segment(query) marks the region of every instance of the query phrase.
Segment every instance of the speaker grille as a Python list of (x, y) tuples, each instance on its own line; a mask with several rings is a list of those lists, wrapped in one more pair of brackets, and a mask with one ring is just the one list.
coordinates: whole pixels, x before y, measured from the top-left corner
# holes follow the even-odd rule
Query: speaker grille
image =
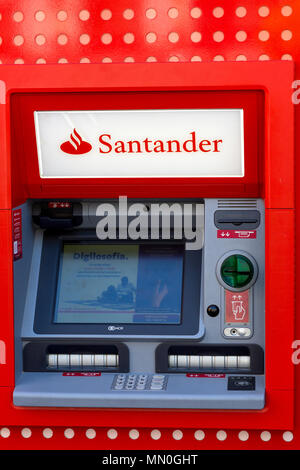
[(253, 209), (257, 208), (257, 200), (255, 199), (219, 199), (218, 202), (218, 208), (221, 209)]

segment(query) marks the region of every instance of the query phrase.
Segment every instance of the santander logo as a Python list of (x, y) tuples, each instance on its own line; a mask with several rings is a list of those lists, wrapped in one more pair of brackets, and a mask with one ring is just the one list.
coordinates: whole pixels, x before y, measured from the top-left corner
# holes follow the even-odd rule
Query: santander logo
[[(198, 136), (196, 132), (193, 131), (186, 134), (186, 138), (165, 140), (159, 139), (150, 139), (147, 137), (143, 139), (127, 140), (129, 141), (114, 139), (111, 134), (101, 134), (99, 137), (99, 148), (98, 150), (100, 154), (111, 154), (115, 155), (122, 154), (144, 154), (175, 153), (218, 153), (222, 150), (223, 139), (204, 139)], [(64, 153), (76, 155), (88, 153), (92, 148), (91, 144), (83, 140), (74, 127), (69, 140), (60, 145), (60, 148)]]
[(89, 143), (83, 140), (79, 133), (75, 130), (75, 127), (70, 135), (70, 140), (69, 140), (65, 142), (60, 145), (60, 149), (64, 152), (68, 154), (82, 155), (83, 154), (87, 153), (92, 149), (92, 145)]

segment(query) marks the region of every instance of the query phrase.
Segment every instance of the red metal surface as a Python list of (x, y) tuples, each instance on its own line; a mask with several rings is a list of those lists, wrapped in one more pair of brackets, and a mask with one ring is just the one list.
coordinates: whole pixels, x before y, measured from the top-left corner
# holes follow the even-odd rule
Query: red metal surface
[(2, 313), (1, 316), (0, 339), (1, 357), (5, 359), (0, 361), (0, 391), (6, 391), (8, 386), (12, 384), (14, 379), (13, 367), (14, 349), (12, 338), (13, 338), (13, 299), (12, 276), (12, 239), (11, 210), (0, 210), (0, 274), (1, 296), (1, 309)]
[(66, 62), (75, 63), (90, 61), (94, 63), (127, 62), (166, 61), (259, 60), (289, 58), (296, 58), (299, 35), (297, 15), (299, 8), (297, 0), (267, 0), (263, 2), (255, 0), (222, 0), (218, 2), (199, 0), (167, 0), (163, 2), (156, 0), (132, 0), (104, 1), (82, 0), (75, 2), (63, 0), (1, 0), (0, 5), (2, 15), (0, 57), (3, 64), (22, 63), (29, 64)]
[[(300, 323), (296, 318), (296, 336), (292, 335), (294, 292), (293, 248), (294, 238), (293, 146), (291, 142), (292, 126), (285, 126), (292, 118), (291, 95), (293, 90), (290, 76), (282, 72), (274, 88), (272, 78), (279, 76), (274, 62), (268, 72), (262, 71), (258, 86), (268, 75), (270, 80), (267, 86), (267, 129), (272, 131), (271, 147), (266, 140), (265, 187), (260, 189), (265, 193), (267, 208), (267, 240), (267, 284), (267, 373), (269, 397), (268, 409), (261, 413), (222, 413), (196, 412), (180, 413), (111, 411), (83, 413), (70, 410), (67, 414), (11, 409), (11, 390), (4, 385), (12, 384), (13, 363), (9, 362), (7, 373), (0, 367), (1, 420), (4, 428), (10, 427), (10, 438), (0, 438), (0, 448), (150, 448), (208, 448), (212, 449), (241, 448), (300, 448), (300, 410), (297, 405), (300, 383), (300, 369), (296, 367), (296, 396), (291, 391), (293, 369), (289, 360), (292, 340), (300, 336)], [(222, 67), (222, 75), (204, 67), (200, 77), (212, 87), (221, 82), (234, 86), (251, 87), (251, 64), (246, 68), (245, 60), (294, 59), (298, 78), (300, 4), (295, 0), (258, 2), (253, 0), (212, 2), (198, 1), (110, 1), (98, 2), (87, 0), (78, 2), (35, 0), (29, 2), (0, 0), (0, 59), (3, 64), (23, 63), (94, 62), (199, 61), (245, 61), (234, 75), (231, 67)], [(4, 229), (11, 226), (9, 213), (12, 206), (10, 198), (10, 163), (1, 158), (0, 215), (6, 213)], [(165, 80), (164, 86), (174, 86), (184, 77), (191, 82), (199, 80), (199, 74), (178, 66)], [(0, 267), (1, 284), (11, 301), (12, 290), (10, 260), (1, 256)], [(5, 319), (1, 326), (1, 336), (9, 339), (8, 344), (12, 347), (12, 304), (8, 302)], [(120, 88), (128, 78), (132, 65), (128, 64), (116, 80), (117, 66), (108, 64), (109, 73)], [(19, 169), (13, 161), (14, 191), (22, 199), (27, 192), (38, 188), (22, 188)], [(285, 429), (293, 429), (293, 435), (274, 430), (269, 434), (262, 434), (258, 429), (267, 431), (280, 421)], [(82, 67), (82, 75), (91, 86), (97, 81), (87, 65)], [(4, 84), (0, 82), (0, 122), (2, 130), (6, 108), (2, 105)], [(9, 150), (8, 133), (0, 133), (2, 155)], [(129, 437), (128, 421), (141, 432), (136, 440)], [(150, 73), (154, 86), (161, 77), (154, 63)], [(85, 438), (85, 432), (91, 425), (98, 431), (95, 439)], [(40, 65), (33, 70), (38, 84), (44, 75), (40, 70), (48, 67)], [(21, 428), (31, 426), (32, 435), (29, 440), (21, 436)], [(43, 438), (42, 429), (52, 426), (54, 433), (51, 439)], [(72, 425), (76, 434), (70, 439), (64, 437), (64, 430)], [(116, 428), (119, 436), (110, 440), (106, 435), (109, 428)], [(16, 85), (24, 67), (17, 66), (13, 72)], [(248, 427), (249, 440), (242, 441), (238, 432)], [(206, 433), (203, 440), (195, 439), (194, 432), (201, 429)], [(161, 437), (157, 440), (151, 436), (151, 430), (161, 428)], [(56, 87), (62, 86), (59, 72), (52, 78)], [(295, 134), (297, 135), (299, 112), (295, 105), (296, 117)], [(224, 434), (215, 435), (221, 426), (227, 432), (224, 441)], [(76, 84), (77, 76), (72, 76), (71, 67), (68, 79)], [(67, 190), (63, 187), (56, 187), (60, 197)], [(1, 244), (1, 253), (7, 253), (7, 245)], [(137, 196), (143, 187), (136, 185), (135, 189)], [(179, 432), (173, 436), (172, 431), (182, 429), (183, 437)], [(2, 428), (2, 436), (8, 435), (7, 430)], [(31, 80), (23, 86), (33, 87)], [(295, 403), (295, 414), (290, 417)], [(300, 201), (297, 190), (297, 208)]]

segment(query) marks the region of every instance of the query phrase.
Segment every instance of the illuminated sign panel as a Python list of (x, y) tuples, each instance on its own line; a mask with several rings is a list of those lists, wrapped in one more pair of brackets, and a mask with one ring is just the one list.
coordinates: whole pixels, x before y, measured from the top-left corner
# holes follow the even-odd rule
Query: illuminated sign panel
[(177, 110), (74, 111), (38, 111), (34, 112), (40, 176), (44, 178), (76, 178), (187, 177), (244, 177), (244, 154), (243, 109), (182, 109)]

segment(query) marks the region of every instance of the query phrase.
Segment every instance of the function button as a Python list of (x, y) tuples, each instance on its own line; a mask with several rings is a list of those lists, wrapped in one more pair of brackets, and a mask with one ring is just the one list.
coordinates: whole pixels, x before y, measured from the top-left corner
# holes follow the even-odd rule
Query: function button
[(48, 357), (48, 366), (52, 368), (57, 368), (57, 360), (58, 362), (57, 354), (49, 354)]
[(70, 354), (70, 366), (73, 367), (81, 367), (82, 363), (81, 357), (82, 358), (81, 354)]
[(194, 370), (194, 368), (198, 369), (200, 366), (200, 356), (195, 355), (191, 355), (190, 357), (189, 355), (189, 368), (193, 368)]
[(169, 355), (168, 357), (168, 361), (169, 367), (174, 368), (178, 367), (177, 366), (177, 357), (179, 356), (175, 355)]
[(106, 363), (108, 367), (116, 367), (118, 364), (118, 355), (114, 354), (108, 354), (106, 358)]
[(158, 374), (154, 374), (151, 381), (150, 388), (152, 390), (163, 390), (166, 378), (166, 376), (164, 375)]
[(94, 364), (94, 356), (91, 354), (83, 354), (82, 357), (82, 366), (85, 367), (92, 367)]
[(69, 367), (70, 363), (70, 358), (69, 354), (58, 354), (57, 357), (57, 361), (58, 367)]
[(151, 383), (150, 389), (153, 390), (162, 390), (163, 388), (163, 384), (155, 383)]
[(224, 356), (214, 356), (213, 365), (214, 368), (220, 369), (224, 369), (225, 365), (225, 360)]
[(237, 368), (238, 361), (238, 357), (236, 356), (226, 356), (225, 359), (225, 367), (228, 368)]
[(154, 384), (152, 385), (151, 385), (150, 389), (153, 390), (162, 390), (163, 388), (163, 386), (162, 385), (158, 385)]
[(94, 360), (95, 366), (102, 367), (104, 366), (104, 355), (102, 354), (95, 354)]
[(238, 359), (238, 368), (250, 368), (250, 356), (239, 356)]
[(211, 356), (202, 356), (202, 366), (204, 369), (208, 368), (212, 368), (212, 364), (213, 360), (212, 362), (213, 357)]
[(177, 367), (180, 368), (187, 368), (188, 366), (188, 356), (186, 355), (178, 355), (177, 358)]

